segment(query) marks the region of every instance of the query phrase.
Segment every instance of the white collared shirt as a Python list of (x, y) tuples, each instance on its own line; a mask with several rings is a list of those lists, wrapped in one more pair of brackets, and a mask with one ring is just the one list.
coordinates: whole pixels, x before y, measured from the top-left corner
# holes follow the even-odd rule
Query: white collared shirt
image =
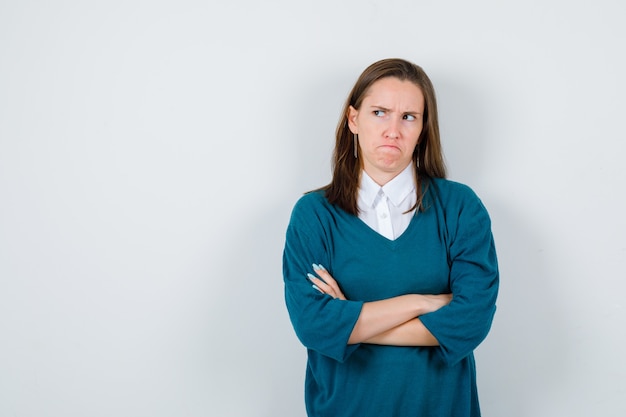
[(374, 230), (389, 239), (394, 240), (406, 230), (416, 210), (404, 213), (416, 204), (414, 170), (412, 162), (399, 174), (381, 188), (364, 170), (362, 172), (358, 195), (359, 218)]

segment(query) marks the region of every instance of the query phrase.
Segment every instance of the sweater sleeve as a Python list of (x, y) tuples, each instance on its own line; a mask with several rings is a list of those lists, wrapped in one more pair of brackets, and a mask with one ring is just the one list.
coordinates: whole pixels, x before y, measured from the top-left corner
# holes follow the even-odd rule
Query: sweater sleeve
[(333, 222), (328, 217), (329, 213), (313, 195), (306, 195), (294, 207), (287, 230), (283, 258), (283, 272), (285, 300), (290, 319), (296, 334), (303, 345), (337, 361), (344, 362), (359, 345), (348, 345), (348, 340), (362, 308), (362, 302), (336, 299), (321, 293), (312, 287), (312, 283), (307, 278), (307, 273), (312, 271), (312, 263), (320, 263), (328, 268), (331, 264), (328, 227), (332, 227)]
[(489, 332), (495, 312), (499, 281), (499, 273), (490, 219), (486, 209), (476, 195), (468, 187), (462, 187), (452, 203), (446, 202), (442, 205), (455, 207), (451, 212), (444, 210), (449, 255), (450, 275), (450, 286), (453, 298), (450, 304), (434, 312), (421, 316), (420, 320), (438, 340), (443, 358), (446, 363), (453, 365), (468, 355), (482, 342)]

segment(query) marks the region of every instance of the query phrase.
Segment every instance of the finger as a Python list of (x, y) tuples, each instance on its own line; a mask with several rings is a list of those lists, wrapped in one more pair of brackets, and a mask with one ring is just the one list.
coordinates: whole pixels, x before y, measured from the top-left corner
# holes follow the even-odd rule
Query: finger
[(328, 284), (332, 286), (338, 287), (338, 285), (336, 281), (330, 274), (322, 265), (318, 264), (312, 264), (313, 268), (316, 273)]
[(342, 298), (342, 293), (340, 288), (337, 282), (332, 278), (328, 272), (319, 270), (321, 271), (317, 271), (320, 276), (319, 278), (311, 274), (312, 277), (317, 278), (318, 281), (313, 282), (321, 282), (324, 286), (321, 284), (318, 285), (323, 288), (325, 293), (332, 295), (335, 298)]
[(347, 300), (343, 293), (338, 283), (325, 268), (320, 264), (312, 264), (314, 271), (320, 276), (322, 280), (332, 288), (332, 294), (328, 290), (327, 293), (333, 295), (334, 298), (338, 298), (343, 300)]
[(317, 277), (310, 273), (309, 274), (308, 272), (307, 277), (318, 290), (326, 294), (330, 294), (334, 291), (332, 287), (328, 285), (328, 284), (318, 277)]
[(326, 283), (321, 279), (309, 273), (308, 272), (307, 277), (312, 283), (313, 288), (324, 294), (328, 295), (335, 299), (338, 298), (344, 300), (346, 299), (341, 290), (333, 286)]

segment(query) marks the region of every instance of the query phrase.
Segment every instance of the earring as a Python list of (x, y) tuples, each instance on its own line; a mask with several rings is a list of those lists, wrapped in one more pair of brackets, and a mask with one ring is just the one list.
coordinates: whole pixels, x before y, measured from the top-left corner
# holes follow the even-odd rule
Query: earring
[(420, 163), (420, 152), (419, 145), (416, 145), (415, 152), (416, 158), (415, 156), (416, 168), (418, 168), (419, 169), (421, 164)]
[(354, 155), (355, 159), (358, 158), (358, 135), (356, 134), (354, 134)]

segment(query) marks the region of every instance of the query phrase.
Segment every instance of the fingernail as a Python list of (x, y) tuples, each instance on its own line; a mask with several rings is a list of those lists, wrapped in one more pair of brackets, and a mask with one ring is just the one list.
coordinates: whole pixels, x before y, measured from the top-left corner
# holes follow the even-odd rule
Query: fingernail
[(316, 277), (310, 273), (307, 273), (307, 277), (309, 280), (317, 278), (318, 277)]
[(320, 264), (316, 265), (318, 266), (319, 270), (324, 270), (324, 271), (326, 270), (325, 267)]
[(322, 269), (320, 265), (314, 264), (312, 264), (313, 269), (316, 271), (317, 271)]
[(317, 291), (322, 292), (322, 290), (320, 288), (313, 284), (312, 287), (317, 290)]

